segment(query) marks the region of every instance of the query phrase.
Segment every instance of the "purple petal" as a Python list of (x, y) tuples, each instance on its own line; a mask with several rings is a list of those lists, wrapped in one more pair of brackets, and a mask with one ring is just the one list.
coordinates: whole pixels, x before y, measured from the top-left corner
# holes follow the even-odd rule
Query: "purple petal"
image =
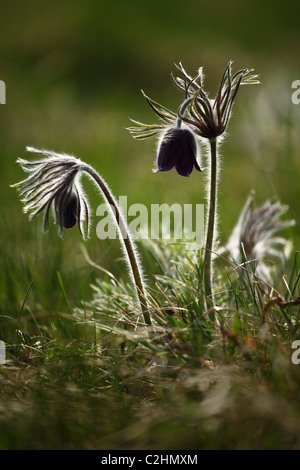
[(64, 202), (62, 209), (62, 224), (64, 228), (72, 228), (76, 223), (77, 219), (78, 203), (78, 199), (76, 194), (73, 190), (68, 196), (68, 197)]
[(157, 162), (158, 170), (161, 171), (168, 171), (172, 169), (175, 165), (180, 155), (180, 138), (178, 138), (177, 128), (171, 128), (166, 131), (160, 144)]
[(64, 220), (64, 228), (69, 229), (67, 228), (72, 228), (76, 223), (77, 221), (73, 214), (70, 214), (68, 218), (69, 219)]
[(174, 127), (168, 129), (163, 136), (159, 149), (158, 158), (158, 171), (169, 171), (175, 166), (176, 171), (183, 176), (190, 176), (194, 166), (198, 171), (202, 171), (196, 159), (197, 151), (197, 147), (194, 135), (189, 129), (183, 129)]
[(193, 161), (195, 169), (201, 172), (203, 171), (199, 165), (196, 159), (196, 157), (194, 157), (194, 163)]
[(192, 173), (193, 167), (193, 160), (190, 155), (191, 154), (184, 154), (179, 160), (175, 166), (176, 171), (182, 176), (188, 177)]

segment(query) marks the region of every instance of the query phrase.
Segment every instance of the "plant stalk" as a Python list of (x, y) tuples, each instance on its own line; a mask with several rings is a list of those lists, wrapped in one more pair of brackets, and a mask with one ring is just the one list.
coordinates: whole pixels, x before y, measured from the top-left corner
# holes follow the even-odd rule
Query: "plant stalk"
[(211, 158), (210, 171), (209, 198), (209, 210), (207, 224), (204, 263), (204, 291), (206, 299), (207, 307), (210, 308), (214, 306), (213, 289), (213, 267), (212, 256), (214, 247), (214, 243), (216, 224), (217, 196), (217, 142), (216, 138), (209, 140), (210, 146), (210, 154)]
[(107, 202), (111, 208), (120, 231), (120, 238), (122, 239), (127, 256), (127, 258), (133, 281), (134, 282), (138, 297), (142, 314), (145, 322), (148, 327), (152, 326), (150, 315), (148, 309), (146, 293), (142, 273), (135, 250), (134, 244), (118, 205), (113, 195), (107, 185), (94, 168), (84, 163), (80, 170), (85, 171), (95, 180)]

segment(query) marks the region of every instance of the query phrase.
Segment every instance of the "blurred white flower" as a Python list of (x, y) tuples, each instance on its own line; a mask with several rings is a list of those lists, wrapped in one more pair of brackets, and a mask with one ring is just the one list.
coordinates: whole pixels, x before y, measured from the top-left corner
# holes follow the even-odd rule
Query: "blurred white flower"
[(275, 200), (267, 200), (260, 206), (254, 209), (254, 195), (252, 192), (247, 200), (236, 225), (226, 245), (219, 249), (218, 254), (228, 254), (232, 260), (238, 265), (249, 267), (249, 262), (251, 262), (251, 268), (259, 278), (268, 282), (271, 280), (273, 261), (278, 261), (283, 262), (288, 258), (292, 247), (291, 242), (280, 236), (274, 235), (279, 231), (295, 224), (295, 220), (280, 220), (281, 216), (287, 211), (288, 207)]

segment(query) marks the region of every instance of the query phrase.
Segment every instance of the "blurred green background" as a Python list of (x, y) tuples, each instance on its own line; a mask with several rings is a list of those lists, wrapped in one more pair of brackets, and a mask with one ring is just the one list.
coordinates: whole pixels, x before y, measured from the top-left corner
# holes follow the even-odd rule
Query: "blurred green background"
[[(129, 203), (205, 203), (204, 175), (194, 172), (190, 178), (183, 178), (174, 171), (152, 175), (156, 144), (154, 140), (134, 141), (125, 128), (130, 125), (129, 117), (151, 123), (157, 120), (142, 96), (140, 90), (171, 109), (177, 110), (182, 98), (170, 80), (170, 73), (176, 70), (174, 64), (181, 61), (188, 72), (193, 76), (201, 65), (205, 67), (206, 89), (213, 96), (228, 60), (234, 60), (233, 71), (244, 67), (253, 68), (260, 75), (261, 85), (241, 88), (235, 103), (227, 137), (221, 149), (222, 169), (220, 180), (220, 196), (219, 227), (221, 240), (226, 240), (251, 189), (255, 189), (258, 204), (275, 195), (290, 207), (288, 216), (300, 222), (298, 207), (300, 164), (298, 156), (299, 140), (300, 107), (291, 103), (292, 82), (300, 78), (298, 45), (300, 41), (299, 4), (296, 0), (265, 2), (254, 0), (246, 3), (231, 0), (210, 2), (191, 0), (185, 2), (153, 0), (149, 2), (133, 1), (25, 1), (1, 1), (0, 79), (6, 83), (6, 104), (0, 106), (1, 143), (0, 173), (1, 177), (1, 313), (15, 315), (33, 278), (39, 285), (38, 294), (40, 303), (44, 308), (50, 296), (54, 303), (62, 296), (56, 277), (56, 271), (61, 271), (70, 298), (76, 300), (85, 296), (95, 272), (83, 259), (79, 247), (80, 239), (77, 229), (66, 232), (63, 240), (58, 239), (55, 226), (47, 235), (40, 235), (40, 219), (29, 223), (14, 190), (8, 186), (24, 177), (15, 162), (17, 157), (24, 157), (27, 145), (73, 154), (94, 165), (108, 183), (116, 196), (127, 195)], [(94, 220), (92, 240), (86, 245), (93, 260), (116, 271), (119, 265), (115, 261), (118, 242), (100, 242), (96, 237)], [(87, 189), (94, 211), (101, 201), (93, 189)], [(298, 249), (299, 232), (297, 227), (289, 232)]]

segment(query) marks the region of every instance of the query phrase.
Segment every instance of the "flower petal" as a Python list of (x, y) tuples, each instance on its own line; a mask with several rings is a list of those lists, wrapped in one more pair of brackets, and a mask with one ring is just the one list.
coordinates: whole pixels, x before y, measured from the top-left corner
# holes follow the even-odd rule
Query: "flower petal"
[(170, 170), (175, 166), (176, 171), (183, 176), (190, 176), (194, 166), (198, 171), (202, 171), (196, 159), (197, 151), (197, 147), (194, 135), (192, 133), (189, 129), (174, 128), (168, 128), (163, 137), (159, 148), (158, 161), (158, 171), (166, 171)]
[(77, 220), (78, 203), (78, 199), (76, 193), (72, 192), (68, 197), (68, 200), (65, 201), (62, 212), (62, 224), (64, 228), (71, 228), (76, 224)]
[(194, 157), (194, 159), (193, 163), (196, 170), (201, 172), (203, 171), (199, 165), (196, 159), (196, 157)]
[(159, 149), (157, 163), (159, 171), (168, 171), (172, 169), (177, 162), (181, 152), (181, 130), (176, 128), (169, 128), (164, 134), (160, 144)]
[(175, 166), (176, 171), (182, 176), (188, 177), (192, 173), (193, 167), (193, 160), (188, 155), (184, 155), (184, 157), (180, 159), (176, 165)]

